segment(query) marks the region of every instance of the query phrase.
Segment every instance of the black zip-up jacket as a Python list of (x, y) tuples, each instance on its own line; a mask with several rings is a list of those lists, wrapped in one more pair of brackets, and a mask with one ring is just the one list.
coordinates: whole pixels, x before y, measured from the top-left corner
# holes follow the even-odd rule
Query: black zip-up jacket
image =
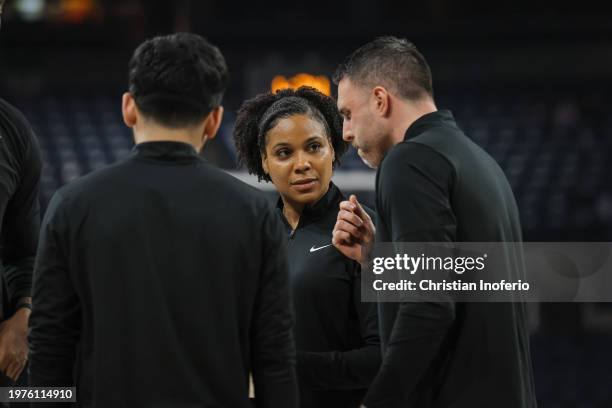
[(30, 126), (25, 118), (20, 112), (5, 101), (0, 98), (0, 269), (8, 289), (9, 299), (2, 299), (6, 305), (14, 307), (19, 298), (31, 296), (32, 272), (38, 239), (40, 224), (39, 190), (42, 164), (38, 143)]
[[(381, 336), (384, 352), (382, 368), (372, 385), (365, 401), (367, 408), (532, 408), (536, 406), (525, 307), (520, 303), (441, 303), (407, 302), (381, 304), (380, 313)], [(450, 111), (439, 111), (422, 116), (410, 126), (403, 141), (390, 150), (383, 160), (377, 174), (377, 242), (518, 242), (522, 240), (518, 209), (510, 186), (502, 170), (488, 154), (469, 139), (458, 127)]]
[[(280, 198), (277, 206), (280, 218), (284, 221), (287, 235), (291, 289), (295, 319), (295, 333), (298, 379), (300, 386), (301, 408), (357, 408), (380, 366), (381, 356), (376, 303), (362, 303), (360, 293), (360, 265), (345, 257), (331, 245), (332, 232), (343, 196), (337, 187), (331, 183), (327, 193), (315, 204), (304, 208), (297, 226), (293, 232), (282, 213), (282, 202)], [(368, 209), (369, 214), (374, 218), (374, 214)]]
[(285, 242), (282, 226), (272, 205), (261, 193), (205, 162), (190, 145), (177, 142), (149, 142), (136, 145), (130, 158), (93, 173), (60, 189), (53, 197), (44, 218), (34, 275), (32, 314), (30, 320), (30, 370), (32, 386), (64, 386), (76, 383), (80, 406), (104, 408), (137, 407), (199, 407), (248, 408), (248, 377), (252, 371), (259, 407), (296, 408), (298, 404)]

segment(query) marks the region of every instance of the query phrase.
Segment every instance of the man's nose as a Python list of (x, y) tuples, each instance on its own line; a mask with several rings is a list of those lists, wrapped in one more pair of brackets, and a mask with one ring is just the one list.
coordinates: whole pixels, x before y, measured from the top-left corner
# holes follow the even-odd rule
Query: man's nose
[(343, 127), (342, 132), (343, 140), (347, 142), (351, 142), (354, 140), (354, 136), (350, 127), (346, 122), (345, 120), (343, 123)]

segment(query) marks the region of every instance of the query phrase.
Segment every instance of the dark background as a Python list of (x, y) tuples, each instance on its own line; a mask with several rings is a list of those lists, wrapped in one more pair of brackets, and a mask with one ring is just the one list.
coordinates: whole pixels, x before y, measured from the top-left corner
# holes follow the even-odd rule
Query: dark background
[[(292, 76), (302, 72), (330, 77), (338, 63), (355, 48), (379, 35), (403, 36), (414, 42), (431, 64), (437, 107), (451, 109), (465, 132), (498, 160), (511, 182), (519, 204), (526, 241), (612, 241), (612, 97), (612, 13), (603, 2), (518, 1), (505, 3), (484, 1), (452, 1), (405, 2), (352, 0), (293, 2), (279, 1), (242, 3), (216, 0), (139, 1), (49, 0), (13, 0), (6, 5), (0, 38), (0, 95), (22, 109), (37, 131), (45, 158), (42, 204), (64, 183), (127, 154), (132, 145), (130, 132), (122, 125), (119, 100), (127, 82), (127, 62), (134, 48), (149, 36), (180, 31), (198, 32), (220, 47), (230, 67), (231, 81), (225, 100), (226, 115), (219, 137), (208, 145), (203, 155), (225, 169), (236, 170), (231, 135), (234, 113), (244, 99), (269, 89), (274, 75)], [(538, 396), (541, 407), (612, 407), (612, 308), (607, 304), (531, 304), (532, 347)], [(372, 175), (351, 150), (336, 175), (356, 175), (362, 182), (350, 187), (371, 204), (373, 195)]]

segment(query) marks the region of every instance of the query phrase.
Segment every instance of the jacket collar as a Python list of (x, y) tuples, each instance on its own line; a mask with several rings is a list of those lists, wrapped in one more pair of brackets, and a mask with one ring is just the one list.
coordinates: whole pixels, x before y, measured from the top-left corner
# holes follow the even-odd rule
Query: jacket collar
[(455, 120), (450, 110), (440, 110), (425, 114), (412, 123), (406, 132), (404, 140), (408, 140), (417, 136), (432, 128), (441, 126), (458, 128), (457, 127)]
[(135, 145), (132, 150), (132, 157), (146, 160), (180, 164), (183, 163), (191, 163), (203, 160), (198, 154), (194, 147), (187, 143), (172, 141), (153, 141), (149, 142), (143, 142)]
[[(339, 203), (345, 198), (333, 182), (330, 182), (328, 190), (322, 198), (314, 204), (305, 206), (300, 217), (299, 226), (303, 226), (305, 222), (313, 221), (322, 217), (331, 209), (335, 209), (337, 211), (339, 208)], [(280, 196), (277, 201), (277, 210), (282, 217), (286, 224), (286, 221), (283, 212), (283, 208), (284, 204)]]

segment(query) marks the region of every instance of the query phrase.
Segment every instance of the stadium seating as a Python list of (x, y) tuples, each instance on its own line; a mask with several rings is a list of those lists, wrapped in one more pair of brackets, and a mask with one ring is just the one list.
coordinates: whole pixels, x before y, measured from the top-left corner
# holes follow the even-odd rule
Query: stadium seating
[[(453, 94), (439, 96), (439, 106), (452, 108), (460, 125), (471, 138), (495, 157), (506, 173), (517, 197), (525, 231), (536, 238), (559, 237), (569, 230), (576, 236), (576, 231), (587, 231), (598, 236), (610, 236), (610, 230), (604, 226), (612, 221), (612, 192), (605, 183), (612, 174), (607, 164), (612, 148), (612, 120), (603, 115), (593, 117), (588, 109), (590, 105), (579, 97), (559, 99), (554, 95), (534, 93), (519, 97), (508, 96), (501, 99), (495, 95), (478, 97)], [(79, 176), (126, 156), (132, 147), (131, 131), (123, 125), (116, 97), (101, 93), (97, 95), (62, 97), (50, 95), (37, 100), (27, 101), (21, 106), (39, 137), (45, 161), (43, 180), (43, 202), (47, 201), (55, 189)], [(235, 169), (235, 153), (231, 139), (231, 133), (234, 116), (230, 111), (226, 116), (219, 137), (209, 145), (215, 152), (213, 160), (223, 168)], [(338, 171), (362, 170), (366, 169), (354, 150), (350, 149)], [(366, 191), (374, 186), (363, 186)]]

